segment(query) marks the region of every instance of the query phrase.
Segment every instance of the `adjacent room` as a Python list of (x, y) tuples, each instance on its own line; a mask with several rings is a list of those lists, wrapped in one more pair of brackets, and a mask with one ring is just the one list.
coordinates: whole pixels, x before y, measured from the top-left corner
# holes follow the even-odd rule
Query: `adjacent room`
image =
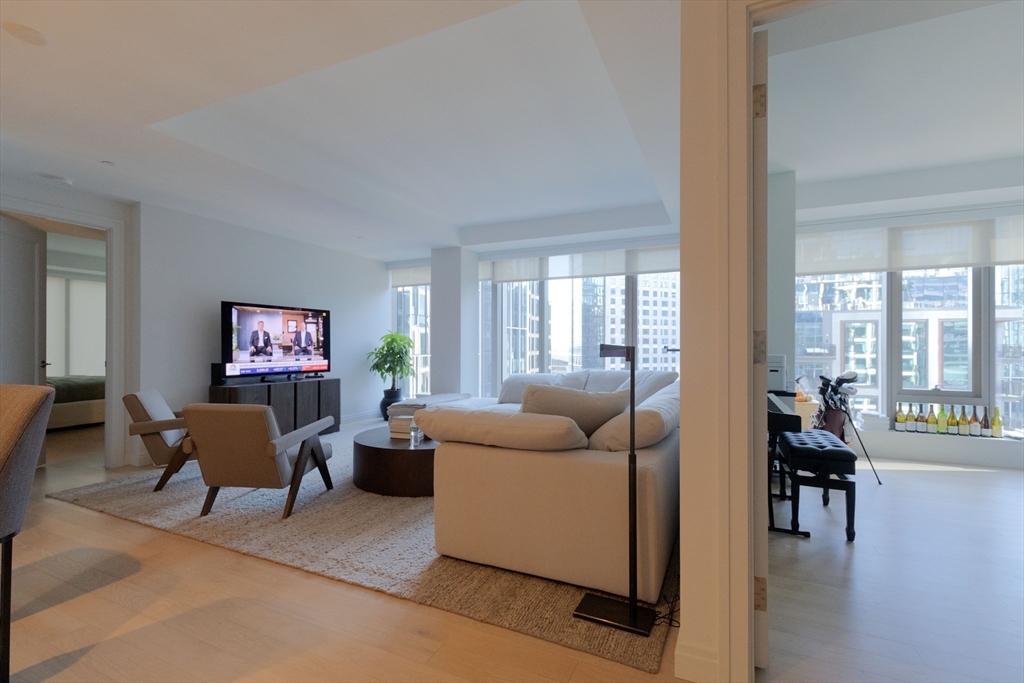
[(1024, 681), (1024, 1), (574, 0), (390, 0), (386, 2), (101, 2), (5, 0), (0, 5), (0, 639), (0, 680), (9, 680)]

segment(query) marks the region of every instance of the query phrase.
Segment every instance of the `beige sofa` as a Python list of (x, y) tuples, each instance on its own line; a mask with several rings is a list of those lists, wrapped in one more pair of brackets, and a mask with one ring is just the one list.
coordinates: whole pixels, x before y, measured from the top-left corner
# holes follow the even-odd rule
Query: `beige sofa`
[[(628, 443), (628, 414), (616, 419), (617, 437), (606, 433), (610, 423), (588, 438), (568, 418), (517, 413), (518, 404), (484, 403), (478, 399), (417, 412), (416, 420), (426, 434), (442, 441), (434, 453), (435, 547), (438, 554), (522, 572), (621, 595), (628, 595), (628, 445), (617, 451), (600, 450), (596, 447)], [(637, 450), (638, 534), (638, 595), (641, 600), (656, 603), (678, 533), (678, 487), (679, 475), (678, 382), (664, 387), (664, 377), (649, 386), (662, 387), (637, 407), (638, 431), (660, 440)], [(615, 374), (598, 371), (593, 384), (585, 377), (584, 386), (616, 390)], [(655, 422), (665, 427), (653, 437), (649, 428)], [(566, 446), (558, 450), (546, 449), (548, 444)], [(506, 398), (514, 395), (515, 387), (510, 385)], [(483, 444), (511, 443), (519, 447)]]

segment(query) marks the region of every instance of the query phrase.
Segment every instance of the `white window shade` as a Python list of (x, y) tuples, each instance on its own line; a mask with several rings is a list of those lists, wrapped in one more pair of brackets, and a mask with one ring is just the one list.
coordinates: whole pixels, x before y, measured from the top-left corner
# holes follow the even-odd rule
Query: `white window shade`
[(423, 285), (428, 285), (431, 281), (431, 270), (430, 266), (395, 269), (389, 271), (391, 275), (391, 287), (397, 287)]
[[(496, 282), (507, 282), (587, 277), (606, 277), (675, 271), (679, 271), (679, 248), (674, 246), (631, 250), (610, 250), (544, 257), (498, 260), (493, 262), (492, 280)], [(480, 275), (483, 279), (483, 268)]]
[(887, 228), (873, 228), (802, 234), (796, 235), (796, 275), (810, 275), (891, 271), (934, 268), (1000, 265), (1024, 262), (1024, 217), (1017, 216), (966, 222)]

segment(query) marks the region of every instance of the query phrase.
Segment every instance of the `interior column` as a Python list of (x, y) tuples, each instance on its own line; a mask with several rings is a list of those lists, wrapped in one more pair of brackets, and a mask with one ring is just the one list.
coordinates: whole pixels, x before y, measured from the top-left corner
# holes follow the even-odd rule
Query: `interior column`
[(431, 254), (430, 323), (430, 385), (432, 394), (449, 393), (469, 393), (475, 396), (479, 394), (479, 259), (477, 253), (463, 247), (433, 248)]
[(795, 172), (769, 173), (767, 187), (768, 223), (768, 241), (767, 304), (768, 312), (767, 343), (768, 355), (785, 355), (788, 379), (793, 379), (795, 375), (795, 215)]

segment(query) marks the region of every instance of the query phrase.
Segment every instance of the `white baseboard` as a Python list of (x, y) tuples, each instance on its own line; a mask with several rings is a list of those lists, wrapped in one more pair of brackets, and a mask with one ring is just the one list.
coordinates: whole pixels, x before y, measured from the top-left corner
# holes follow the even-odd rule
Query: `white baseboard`
[(381, 419), (379, 410), (374, 410), (366, 412), (350, 414), (341, 416), (338, 423), (340, 427), (348, 426), (357, 422), (364, 421), (375, 417), (381, 420), (382, 425), (386, 424), (383, 419)]
[(720, 662), (715, 654), (691, 647), (682, 642), (677, 642), (674, 658), (674, 676), (678, 679), (699, 683), (719, 681), (721, 669)]
[[(892, 431), (860, 431), (861, 438), (870, 455), (877, 458), (917, 461), (930, 463), (1015, 469), (1024, 469), (1024, 442), (1017, 440), (915, 433), (911, 434)], [(854, 436), (851, 446), (860, 457), (864, 451)]]

